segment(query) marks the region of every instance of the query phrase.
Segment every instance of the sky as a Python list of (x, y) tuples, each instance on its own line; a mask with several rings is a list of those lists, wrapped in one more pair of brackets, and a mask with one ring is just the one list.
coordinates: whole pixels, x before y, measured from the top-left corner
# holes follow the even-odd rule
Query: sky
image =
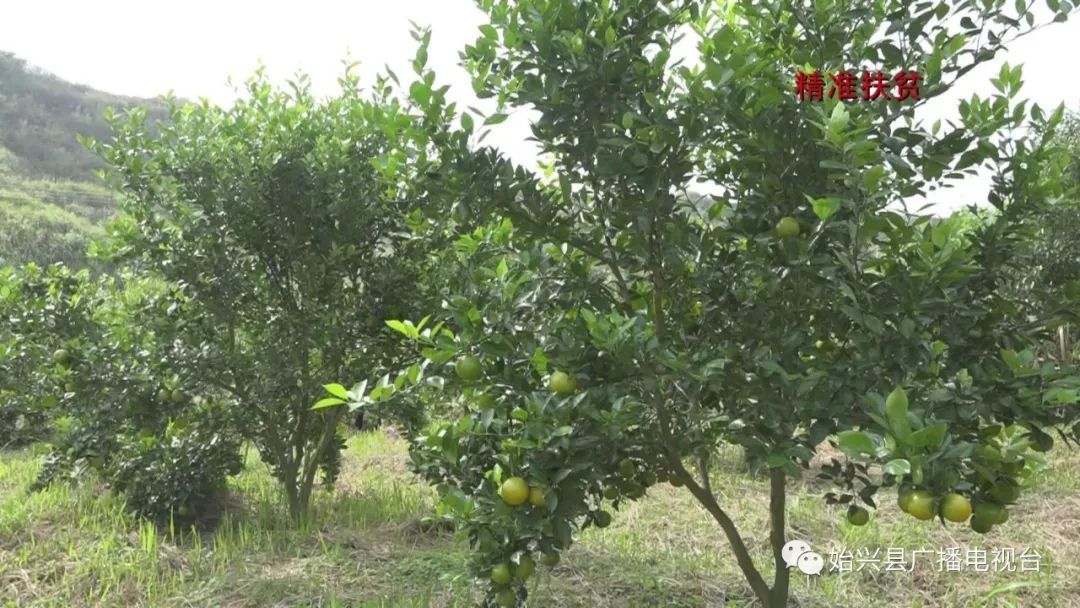
[[(410, 20), (433, 29), (429, 61), (442, 83), (451, 85), (451, 99), (486, 110), (492, 107), (476, 101), (464, 71), (458, 67), (458, 52), (475, 38), (484, 16), (470, 0), (307, 0), (303, 3), (241, 0), (187, 0), (180, 2), (117, 0), (0, 0), (0, 50), (8, 51), (64, 79), (112, 93), (152, 98), (169, 91), (188, 99), (206, 98), (225, 105), (237, 96), (228, 78), (241, 82), (262, 62), (273, 79), (282, 82), (299, 71), (307, 73), (317, 94), (333, 95), (345, 60), (361, 61), (360, 73), (370, 78), (388, 64), (405, 80), (412, 74), (409, 64), (416, 46), (410, 35)], [(969, 74), (949, 95), (929, 101), (919, 117), (928, 120), (956, 116), (956, 102), (976, 92), (986, 96), (993, 91), (989, 81), (1003, 61), (1025, 64), (1023, 96), (1048, 109), (1064, 102), (1068, 108), (1080, 109), (1080, 79), (1072, 77), (1069, 57), (1080, 57), (1080, 17), (1077, 13), (1070, 21), (1045, 28), (1015, 43), (995, 61)], [(523, 165), (535, 165), (535, 147), (528, 141), (530, 113), (519, 113), (497, 127), (485, 143), (493, 143)], [(933, 195), (930, 203), (941, 212), (984, 200), (989, 182), (985, 176)]]

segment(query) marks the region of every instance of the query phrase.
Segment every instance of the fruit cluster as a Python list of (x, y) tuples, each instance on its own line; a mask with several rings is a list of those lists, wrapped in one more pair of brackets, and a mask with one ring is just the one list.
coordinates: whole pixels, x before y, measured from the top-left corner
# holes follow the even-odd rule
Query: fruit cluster
[[(989, 532), (994, 525), (1003, 524), (1008, 520), (1009, 515), (1006, 505), (1013, 503), (1019, 497), (1019, 489), (1015, 482), (1003, 479), (995, 483), (973, 504), (969, 498), (961, 494), (953, 492), (937, 497), (927, 490), (908, 485), (900, 487), (897, 503), (901, 510), (922, 521), (928, 521), (937, 516), (954, 523), (968, 523), (975, 532), (982, 534)], [(869, 522), (869, 512), (863, 507), (852, 505), (847, 511), (846, 520), (853, 525), (862, 526)]]
[[(526, 554), (519, 557), (516, 563), (506, 561), (495, 564), (490, 573), (490, 578), (493, 583), (503, 588), (499, 590), (495, 597), (496, 603), (500, 606), (516, 606), (516, 593), (510, 585), (516, 580), (522, 584), (529, 579), (535, 570), (536, 563), (532, 557)], [(545, 489), (531, 485), (523, 478), (515, 476), (506, 479), (499, 488), (498, 494), (509, 507), (520, 507), (526, 504), (539, 508), (546, 506)], [(559, 563), (561, 557), (557, 551), (541, 552), (539, 561), (542, 565), (553, 567)]]

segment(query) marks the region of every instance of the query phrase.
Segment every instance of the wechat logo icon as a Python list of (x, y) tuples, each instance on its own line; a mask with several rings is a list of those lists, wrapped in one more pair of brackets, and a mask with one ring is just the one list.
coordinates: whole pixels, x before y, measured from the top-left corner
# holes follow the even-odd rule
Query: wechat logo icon
[(799, 540), (793, 540), (788, 542), (783, 546), (782, 551), (783, 558), (788, 568), (795, 567), (801, 572), (807, 575), (818, 575), (824, 570), (824, 560), (821, 555), (811, 550), (810, 546), (807, 542)]

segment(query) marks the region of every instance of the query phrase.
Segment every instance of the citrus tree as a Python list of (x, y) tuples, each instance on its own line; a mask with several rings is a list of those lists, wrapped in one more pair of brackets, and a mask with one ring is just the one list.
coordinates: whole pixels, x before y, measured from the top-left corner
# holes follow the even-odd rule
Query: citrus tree
[(75, 481), (89, 470), (124, 497), (129, 508), (142, 515), (162, 520), (172, 516), (196, 515), (225, 484), (225, 479), (241, 469), (239, 441), (225, 409), (194, 391), (195, 385), (176, 372), (176, 363), (193, 355), (173, 337), (177, 310), (183, 305), (172, 289), (160, 281), (146, 281), (130, 275), (92, 278), (86, 270), (76, 273), (59, 264), (43, 269), (33, 265), (0, 273), (0, 312), (5, 321), (0, 336), (4, 402), (0, 411), (18, 414), (11, 427), (17, 442), (47, 439), (52, 446), (31, 489), (40, 489), (60, 480)]
[[(1044, 141), (1060, 118), (1018, 98), (1022, 70), (1005, 64), (995, 80), (996, 95), (962, 101), (959, 121), (929, 125), (915, 119), (923, 100), (939, 95), (1035, 22), (1028, 5), (1000, 2), (602, 2), (482, 0), (490, 21), (462, 56), (477, 92), (500, 106), (484, 123), (499, 123), (516, 107), (538, 111), (532, 130), (546, 163), (538, 176), (469, 137), (477, 122), (411, 92), (439, 146), (438, 170), (429, 171), (433, 206), (444, 217), (484, 217), (487, 225), (457, 233), (459, 279), (437, 322), (390, 324), (416, 343), (425, 361), (395, 382), (452, 396), (462, 413), (416, 440), (412, 454), (416, 469), (438, 487), (442, 511), (461, 520), (476, 550), (473, 572), (484, 584), (488, 605), (520, 605), (537, 560), (553, 565), (583, 526), (606, 527), (619, 507), (664, 481), (687, 489), (710, 515), (730, 543), (753, 597), (764, 606), (785, 606), (789, 596), (785, 492), (824, 441), (832, 440), (851, 457), (821, 470), (836, 486), (825, 499), (848, 506), (851, 523), (865, 524), (882, 488), (894, 488), (900, 507), (920, 519), (966, 522), (980, 532), (1004, 521), (1031, 448), (1048, 449), (1056, 425), (1075, 419), (1076, 379), (1068, 370), (1034, 364), (1030, 349), (1045, 328), (1022, 303), (998, 291), (1004, 273), (1018, 263), (1033, 212), (1061, 192)], [(757, 564), (744, 536), (708, 483), (708, 458), (723, 444), (736, 444), (768, 469), (771, 560)], [(994, 220), (958, 236), (959, 225), (907, 214), (903, 203), (982, 167), (994, 172)], [(892, 97), (918, 71), (919, 97), (846, 103), (836, 94), (800, 104), (795, 93), (797, 73), (857, 71), (872, 87), (879, 70)], [(392, 397), (385, 387), (353, 403)]]
[[(420, 244), (402, 227), (411, 201), (400, 166), (420, 167), (424, 149), (397, 144), (417, 140), (398, 135), (410, 131), (414, 120), (387, 99), (385, 86), (378, 83), (369, 99), (352, 73), (341, 78), (342, 94), (324, 101), (314, 98), (304, 77), (280, 90), (259, 73), (248, 82), (245, 96), (228, 109), (209, 105), (171, 105), (171, 122), (152, 136), (141, 110), (113, 119), (114, 142), (93, 144), (109, 165), (110, 181), (122, 195), (122, 216), (111, 225), (102, 252), (118, 264), (130, 264), (140, 275), (159, 277), (178, 289), (183, 301), (175, 321), (176, 339), (186, 345), (193, 356), (179, 362), (181, 375), (230, 404), (242, 436), (253, 443), (282, 485), (291, 517), (305, 518), (318, 476), (332, 483), (338, 469), (343, 410), (311, 410), (327, 378), (374, 377), (394, 360), (398, 345), (382, 321), (424, 307), (425, 286), (418, 281)], [(345, 387), (334, 385), (335, 400), (348, 397)]]
[(1063, 153), (1063, 162), (1058, 169), (1065, 182), (1066, 190), (1062, 198), (1042, 211), (1037, 232), (1029, 242), (1031, 264), (1015, 277), (1015, 286), (1045, 310), (1057, 329), (1053, 347), (1048, 350), (1058, 359), (1067, 360), (1075, 357), (1075, 337), (1069, 327), (1080, 321), (1080, 308), (1076, 304), (1080, 297), (1080, 241), (1076, 237), (1080, 230), (1080, 116), (1074, 113), (1066, 116), (1053, 139)]
[(75, 273), (60, 263), (43, 268), (32, 263), (19, 268), (9, 266), (0, 269), (0, 396), (0, 446), (18, 446), (46, 438), (52, 431), (50, 423), (66, 387), (71, 387), (64, 378), (53, 373), (62, 371), (71, 361), (72, 354), (64, 346), (62, 336), (78, 328), (80, 315), (78, 294), (88, 279), (87, 273)]

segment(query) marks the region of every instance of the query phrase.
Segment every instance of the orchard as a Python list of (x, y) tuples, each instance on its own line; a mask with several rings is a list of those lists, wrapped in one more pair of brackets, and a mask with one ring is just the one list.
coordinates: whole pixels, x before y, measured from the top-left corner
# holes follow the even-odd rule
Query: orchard
[[(1069, 538), (1077, 480), (1047, 463), (1069, 462), (1080, 439), (1080, 352), (1068, 337), (1080, 318), (1080, 119), (1022, 97), (1023, 68), (1006, 61), (993, 69), (990, 94), (959, 97), (1012, 43), (1070, 15), (1071, 2), (941, 1), (476, 0), (485, 20), (459, 60), (480, 106), (466, 102), (430, 66), (432, 32), (415, 25), (412, 76), (385, 69), (364, 87), (351, 64), (339, 80), (340, 94), (323, 99), (303, 74), (280, 87), (260, 68), (229, 106), (166, 99), (158, 109), (108, 113), (109, 138), (81, 138), (116, 195), (117, 213), (89, 248), (94, 267), (75, 272), (59, 263), (0, 268), (0, 593), (43, 605), (331, 605), (632, 606), (672, 600), (672, 605), (861, 605), (880, 597), (914, 606), (932, 595), (957, 603), (1067, 604), (1077, 595), (1068, 565), (1047, 575), (994, 578), (977, 592), (941, 591), (957, 579), (913, 570), (924, 597), (855, 577), (850, 585), (792, 574), (790, 544), (817, 549), (822, 522), (845, 539), (992, 541), (1031, 530), (1036, 492), (1045, 491), (1043, 541)], [(501, 124), (526, 115), (539, 164), (530, 168), (486, 139)], [(988, 191), (976, 201), (956, 187), (989, 176)], [(822, 76), (822, 95), (802, 95), (807, 74)], [(929, 120), (934, 102), (956, 106), (953, 118)], [(930, 200), (961, 210), (942, 218), (926, 211)], [(850, 98), (839, 74), (862, 73)], [(0, 179), (16, 168), (0, 147)], [(895, 94), (870, 95), (875, 76)], [(0, 122), (13, 98), (0, 94)]]

